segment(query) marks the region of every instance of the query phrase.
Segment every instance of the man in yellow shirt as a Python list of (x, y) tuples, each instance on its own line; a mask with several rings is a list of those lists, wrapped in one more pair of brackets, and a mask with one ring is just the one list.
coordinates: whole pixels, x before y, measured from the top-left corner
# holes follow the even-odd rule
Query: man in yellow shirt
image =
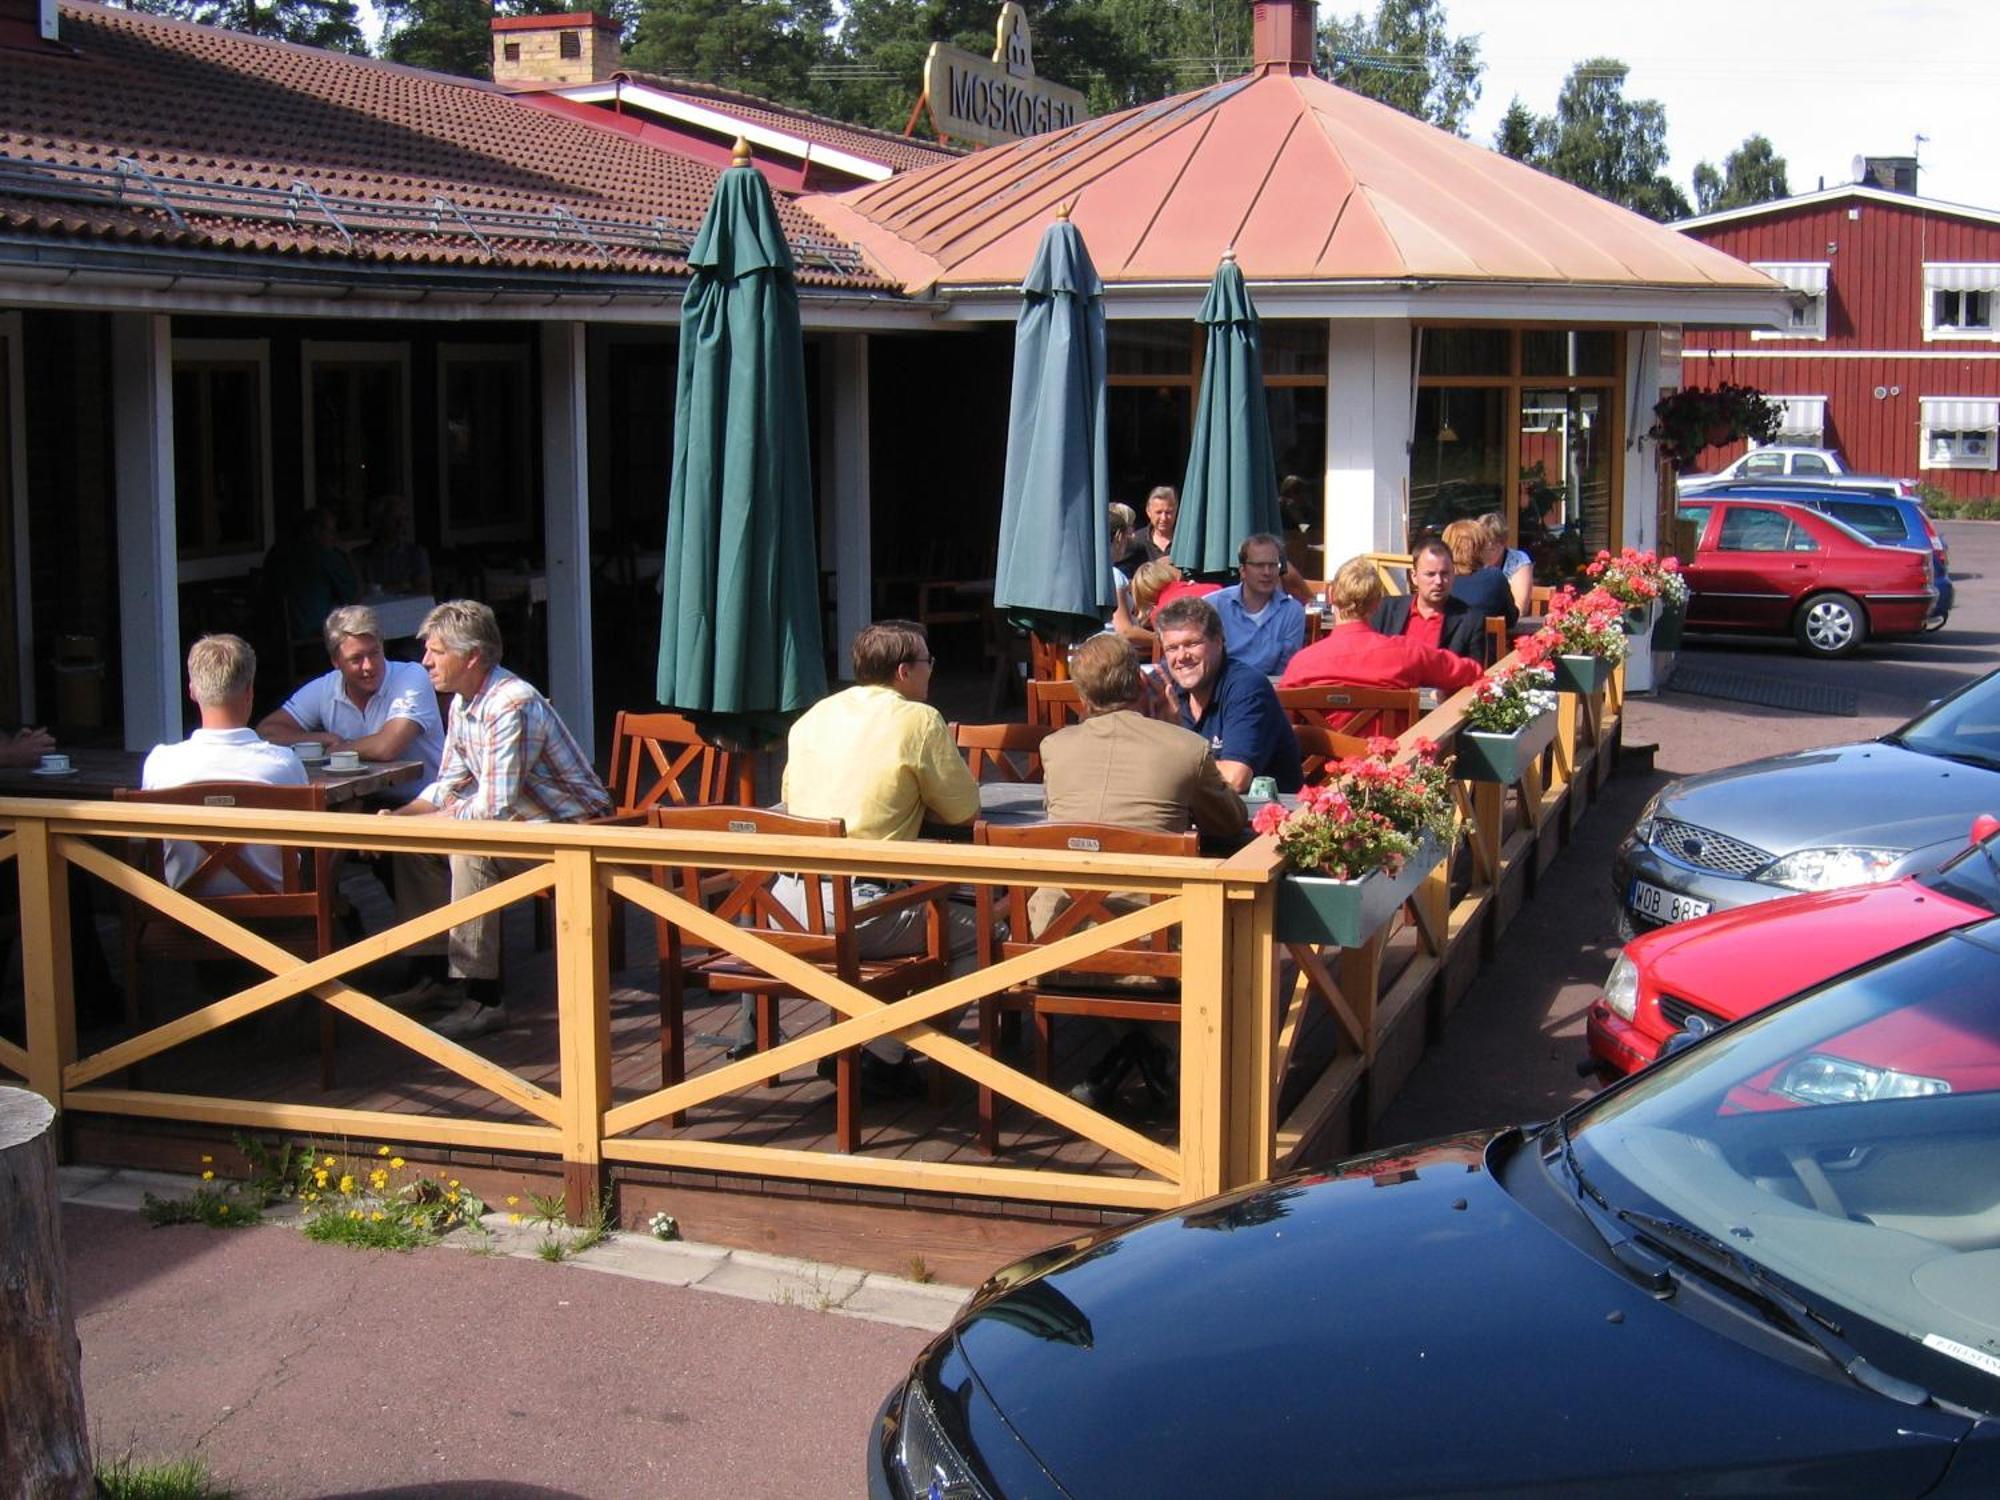
[[(926, 820), (945, 825), (968, 825), (979, 812), (979, 791), (939, 712), (927, 703), (933, 664), (922, 625), (886, 620), (869, 626), (856, 637), (851, 652), (856, 685), (818, 702), (791, 726), (782, 792), (788, 812), (802, 817), (843, 819), (849, 838), (913, 840)], [(862, 958), (901, 956), (921, 951), (926, 938), (926, 908), (919, 905), (859, 922), (857, 936)], [(867, 1045), (860, 1070), (864, 1093), (912, 1096), (922, 1090), (922, 1078), (902, 1041), (887, 1037)], [(951, 905), (947, 941), (954, 978), (976, 966), (976, 920), (968, 907)], [(777, 895), (803, 917), (802, 883), (788, 876), (776, 884)], [(893, 888), (885, 883), (855, 880), (852, 895), (857, 908)], [(948, 1031), (957, 1017), (942, 1016), (934, 1024)]]

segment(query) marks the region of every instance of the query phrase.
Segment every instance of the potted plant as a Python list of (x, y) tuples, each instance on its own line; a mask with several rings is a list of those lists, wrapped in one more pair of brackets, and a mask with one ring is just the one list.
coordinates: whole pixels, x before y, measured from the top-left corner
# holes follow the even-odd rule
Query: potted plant
[(1646, 435), (1657, 442), (1678, 473), (1692, 468), (1703, 449), (1747, 438), (1766, 444), (1776, 439), (1782, 427), (1783, 405), (1765, 398), (1756, 388), (1723, 382), (1712, 388), (1690, 387), (1670, 393), (1655, 404), (1655, 423)]
[(1463, 715), (1465, 727), (1456, 738), (1455, 769), (1460, 778), (1512, 785), (1520, 781), (1528, 765), (1553, 741), (1557, 698), (1554, 671), (1539, 660), (1539, 650), (1524, 642), (1521, 665), (1494, 669), (1479, 684)]
[(1533, 638), (1543, 659), (1553, 658), (1557, 689), (1578, 694), (1592, 694), (1604, 688), (1613, 666), (1626, 657), (1628, 646), (1624, 628), (1625, 604), (1601, 586), (1579, 595), (1573, 586), (1567, 586), (1551, 595), (1543, 627)]
[(1326, 782), (1303, 792), (1296, 807), (1266, 806), (1252, 824), (1257, 833), (1275, 835), (1280, 855), (1290, 873), (1280, 881), (1275, 923), (1280, 941), (1356, 947), (1388, 920), (1450, 847), (1457, 828), (1449, 761), (1440, 760), (1434, 743), (1418, 741), (1413, 755), (1397, 760), (1398, 742), (1379, 736), (1370, 741), (1368, 754), (1336, 762)]
[[(1676, 649), (1688, 591), (1676, 558), (1662, 559), (1652, 552), (1625, 548), (1617, 556), (1602, 550), (1585, 570), (1596, 586), (1626, 605), (1625, 630), (1627, 637), (1626, 686), (1629, 691), (1651, 691), (1664, 677), (1655, 660), (1656, 653)], [(1661, 639), (1671, 629), (1671, 639)]]

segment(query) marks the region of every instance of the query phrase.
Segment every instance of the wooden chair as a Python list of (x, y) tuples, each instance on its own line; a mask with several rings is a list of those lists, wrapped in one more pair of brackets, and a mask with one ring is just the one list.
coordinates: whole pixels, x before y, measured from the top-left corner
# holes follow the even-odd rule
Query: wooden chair
[(1337, 732), (1319, 726), (1294, 724), (1294, 732), (1301, 751), (1303, 780), (1307, 785), (1316, 785), (1325, 780), (1331, 765), (1338, 760), (1365, 754), (1368, 742), (1366, 738)]
[(1511, 631), (1504, 615), (1490, 615), (1485, 617), (1486, 657), (1485, 666), (1490, 667), (1506, 656), (1511, 648)]
[(1085, 715), (1080, 695), (1074, 683), (1068, 680), (1031, 679), (1027, 685), (1027, 711), (1029, 724), (1054, 729), (1081, 721)]
[(1042, 724), (998, 723), (994, 724), (953, 724), (952, 730), (957, 748), (966, 755), (969, 770), (975, 782), (985, 780), (989, 767), (997, 773), (992, 779), (1005, 782), (1038, 783), (1043, 780), (1043, 767), (1040, 755), (1041, 742), (1053, 731), (1053, 726)]
[[(207, 842), (197, 838), (173, 840), (197, 845), (199, 862), (179, 887), (181, 893), (302, 958), (317, 958), (335, 950), (334, 849), (277, 846), (279, 869), (276, 881), (250, 857), (251, 850), (270, 846)], [(139, 1028), (141, 984), (148, 965), (163, 960), (194, 961), (235, 958), (232, 951), (132, 897), (124, 899), (124, 986), (127, 1025)], [(193, 807), (242, 807), (288, 812), (324, 812), (324, 785), (286, 786), (217, 781), (159, 790), (117, 789), (116, 800)], [(334, 1087), (335, 1016), (331, 1008), (320, 1005), (321, 1088)], [(164, 879), (166, 839), (135, 840), (135, 863), (156, 879)]]
[[(1025, 1012), (1033, 1020), (1035, 1077), (1048, 1082), (1053, 1051), (1053, 1021), (1057, 1015), (1091, 1015), (1110, 1020), (1178, 1023), (1181, 955), (1170, 927), (1131, 944), (1113, 947), (1027, 985), (981, 998), (979, 1029), (981, 1049), (996, 1055), (1002, 1010)], [(1137, 898), (1090, 890), (1061, 890), (1065, 902), (1039, 934), (1032, 930), (1029, 905), (1036, 886), (981, 886), (976, 887), (982, 969), (1044, 946), (1131, 909)], [(1168, 834), (1086, 822), (1001, 826), (979, 821), (973, 826), (974, 845), (1027, 850), (1085, 850), (1125, 855), (1194, 856), (1200, 852), (1197, 833)], [(995, 1092), (983, 1085), (979, 1091), (980, 1137), (987, 1154), (998, 1153)]]
[[(917, 882), (857, 905), (850, 876), (801, 874), (803, 917), (786, 907), (774, 889), (781, 872), (732, 868), (714, 861), (655, 871), (656, 881), (688, 901), (876, 997), (890, 1001), (944, 981), (948, 971), (946, 904), (951, 888), (943, 882)], [(662, 919), (658, 923), (661, 965), (661, 1080), (665, 1088), (686, 1077), (685, 993), (698, 986), (713, 995), (756, 997), (758, 1051), (767, 1051), (778, 1042), (778, 1000), (789, 991), (782, 981)], [(806, 819), (759, 808), (657, 806), (650, 811), (651, 826), (666, 832), (767, 834), (816, 839), (844, 839), (845, 829), (841, 819)], [(864, 960), (858, 952), (857, 925), (868, 918), (929, 903), (923, 950), (907, 956)], [(839, 1151), (859, 1150), (856, 1048), (838, 1054), (836, 1089), (836, 1138)], [(933, 1097), (941, 1095), (941, 1076), (933, 1069)]]
[(702, 739), (693, 723), (678, 713), (619, 711), (614, 722), (608, 786), (614, 801), (614, 815), (648, 811), (656, 805), (692, 806), (751, 805), (756, 802), (754, 757), (749, 753), (722, 749)]
[(1046, 641), (1037, 634), (1029, 634), (1031, 678), (1047, 681), (1067, 681), (1069, 676), (1067, 647)]
[(1325, 728), (1351, 736), (1400, 735), (1417, 720), (1419, 695), (1417, 689), (1388, 689), (1334, 684), (1276, 689), (1279, 701), (1293, 725)]

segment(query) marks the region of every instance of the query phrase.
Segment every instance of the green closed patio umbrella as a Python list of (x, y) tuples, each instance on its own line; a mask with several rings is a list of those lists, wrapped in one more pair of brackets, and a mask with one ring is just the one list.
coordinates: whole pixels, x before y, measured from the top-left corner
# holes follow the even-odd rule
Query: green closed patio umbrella
[(707, 738), (748, 747), (768, 743), (826, 691), (802, 342), (793, 261), (763, 177), (749, 163), (748, 148), (739, 140), (733, 165), (721, 174), (706, 218), (687, 257), (693, 275), (683, 301), (656, 692), (661, 703), (692, 718)]
[(1262, 366), (1258, 315), (1231, 250), (1219, 265), (1198, 317), (1208, 330), (1202, 380), (1195, 411), (1191, 449), (1169, 558), (1186, 573), (1216, 576), (1235, 572), (1239, 543), (1252, 533), (1280, 533), (1281, 523)]
[(1112, 607), (1107, 516), (1109, 499), (1103, 288), (1081, 237), (1064, 212), (1044, 235), (1022, 286), (1023, 303), (1017, 326), (994, 601), (1008, 621), (1054, 642), (1070, 643), (1101, 630)]

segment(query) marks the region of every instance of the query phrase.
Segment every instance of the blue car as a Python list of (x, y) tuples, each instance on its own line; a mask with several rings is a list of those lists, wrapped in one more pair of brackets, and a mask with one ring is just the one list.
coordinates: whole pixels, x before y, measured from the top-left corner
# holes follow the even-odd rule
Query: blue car
[(1928, 551), (1933, 558), (1933, 574), (1938, 595), (1935, 613), (1924, 623), (1927, 630), (1943, 628), (1953, 606), (1954, 590), (1948, 571), (1948, 548), (1920, 500), (1886, 492), (1860, 492), (1794, 482), (1734, 483), (1704, 492), (1700, 499), (1716, 497), (1780, 499), (1805, 505), (1838, 519), (1878, 544)]

